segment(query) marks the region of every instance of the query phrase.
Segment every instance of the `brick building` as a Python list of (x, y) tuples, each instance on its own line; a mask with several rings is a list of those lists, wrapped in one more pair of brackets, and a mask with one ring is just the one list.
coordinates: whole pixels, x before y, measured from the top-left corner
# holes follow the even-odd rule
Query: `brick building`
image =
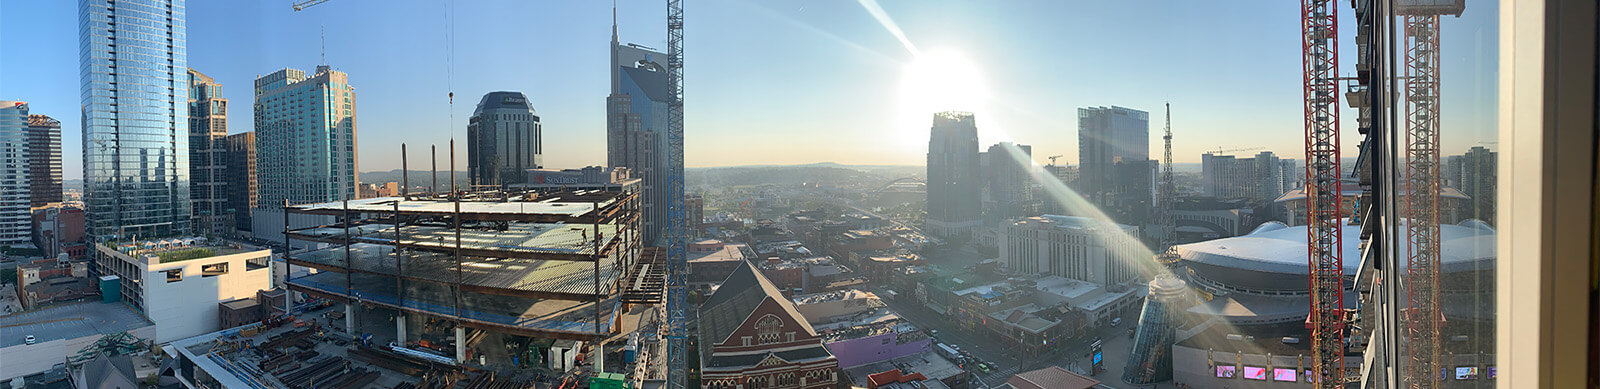
[(701, 367), (701, 386), (710, 389), (747, 389), (780, 387), (809, 388), (830, 388), (839, 385), (838, 361), (823, 345), (822, 340), (808, 322), (771, 282), (747, 263), (738, 267), (700, 307), (699, 348)]

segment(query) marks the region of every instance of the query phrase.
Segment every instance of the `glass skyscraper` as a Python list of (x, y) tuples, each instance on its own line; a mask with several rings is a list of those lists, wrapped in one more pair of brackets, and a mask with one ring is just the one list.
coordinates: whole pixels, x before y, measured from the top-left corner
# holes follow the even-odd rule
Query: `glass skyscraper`
[(190, 234), (189, 156), (185, 8), (185, 0), (121, 0), (113, 1), (79, 1), (81, 98), (83, 125), (84, 192), (87, 233), (95, 239), (120, 239), (131, 236), (154, 237)]
[(625, 167), (633, 171), (636, 177), (642, 179), (643, 193), (641, 202), (642, 228), (646, 243), (653, 245), (663, 241), (667, 215), (666, 170), (668, 161), (667, 148), (667, 109), (671, 100), (666, 81), (665, 54), (632, 44), (620, 44), (614, 22), (610, 63), (611, 91), (607, 98), (607, 157), (609, 167)]
[(925, 228), (932, 234), (947, 238), (967, 235), (974, 227), (981, 225), (980, 212), (982, 181), (981, 182), (977, 131), (973, 114), (965, 112), (942, 112), (934, 115), (927, 156), (927, 194)]
[(30, 156), (28, 144), (29, 124), (29, 107), (26, 102), (16, 101), (0, 101), (0, 162), (5, 162), (0, 167), (0, 245), (24, 244), (30, 241), (31, 221), (30, 205), (32, 194), (30, 179)]
[[(258, 239), (280, 240), (284, 221), (281, 208), (286, 200), (290, 205), (356, 199), (358, 176), (354, 87), (349, 84), (348, 75), (321, 64), (310, 77), (303, 70), (285, 68), (255, 80), (254, 120), (256, 137), (258, 197), (256, 210), (252, 214), (252, 232)], [(323, 220), (290, 220), (290, 225), (301, 226)]]

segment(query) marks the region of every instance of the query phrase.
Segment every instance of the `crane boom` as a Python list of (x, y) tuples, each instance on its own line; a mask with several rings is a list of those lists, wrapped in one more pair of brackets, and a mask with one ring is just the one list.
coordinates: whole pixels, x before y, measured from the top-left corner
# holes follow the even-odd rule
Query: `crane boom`
[(1307, 326), (1311, 330), (1314, 384), (1323, 388), (1342, 388), (1344, 384), (1343, 301), (1343, 273), (1341, 231), (1341, 207), (1338, 93), (1337, 19), (1333, 0), (1302, 0), (1302, 51), (1307, 196), (1305, 209), (1307, 223), (1310, 302)]
[(683, 39), (684, 15), (683, 0), (667, 0), (668, 63), (667, 68), (667, 79), (670, 101), (668, 107), (668, 156), (666, 184), (667, 196), (667, 262), (668, 283), (667, 287), (668, 389), (687, 389), (688, 318), (687, 287), (687, 242), (688, 236), (685, 203), (684, 162), (684, 92), (683, 85), (684, 67)]

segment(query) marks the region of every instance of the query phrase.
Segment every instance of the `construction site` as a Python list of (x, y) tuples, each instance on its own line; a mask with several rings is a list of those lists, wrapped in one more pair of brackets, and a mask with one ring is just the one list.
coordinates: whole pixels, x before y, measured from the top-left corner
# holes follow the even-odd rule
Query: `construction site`
[[(291, 312), (305, 312), (315, 306), (343, 306), (318, 314), (300, 316), (360, 344), (349, 352), (374, 357), (368, 348), (404, 356), (413, 363), (420, 359), (466, 371), (493, 371), (519, 379), (560, 376), (582, 365), (592, 365), (609, 339), (619, 350), (627, 334), (653, 322), (660, 313), (651, 306), (662, 301), (665, 277), (659, 249), (641, 247), (637, 192), (557, 189), (434, 193), (285, 206), (285, 215), (323, 216), (330, 224), (288, 230), (285, 237), (287, 247), (294, 241), (315, 242), (314, 249), (291, 252), (282, 260), (289, 265), (286, 285), (305, 296)], [(603, 372), (602, 367), (588, 367), (587, 372)], [(404, 369), (427, 372), (436, 367)]]

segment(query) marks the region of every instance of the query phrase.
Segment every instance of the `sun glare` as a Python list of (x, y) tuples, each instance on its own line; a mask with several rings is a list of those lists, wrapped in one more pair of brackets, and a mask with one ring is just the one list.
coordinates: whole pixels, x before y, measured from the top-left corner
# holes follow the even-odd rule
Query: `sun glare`
[(980, 70), (960, 52), (946, 50), (924, 51), (905, 67), (901, 86), (900, 101), (901, 106), (900, 115), (902, 138), (913, 144), (920, 139), (925, 140), (934, 113), (953, 110), (972, 112), (982, 120), (988, 94)]

